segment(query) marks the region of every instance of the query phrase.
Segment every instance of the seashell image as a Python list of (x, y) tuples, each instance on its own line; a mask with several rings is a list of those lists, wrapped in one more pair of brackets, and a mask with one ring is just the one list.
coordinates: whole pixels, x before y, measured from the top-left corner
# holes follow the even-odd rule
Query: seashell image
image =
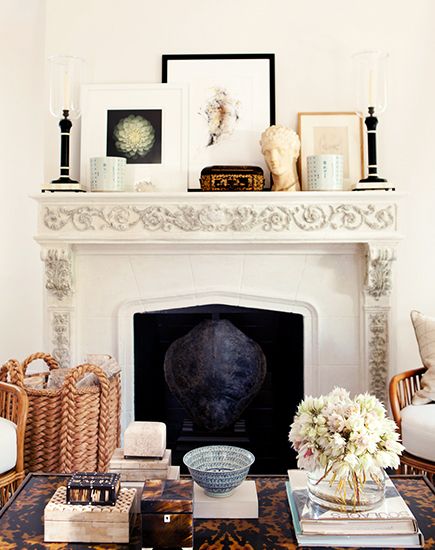
[(209, 136), (207, 146), (212, 146), (226, 139), (232, 135), (234, 131), (239, 118), (240, 102), (231, 96), (227, 90), (223, 88), (217, 87), (212, 89), (211, 95), (206, 105), (201, 111), (207, 122)]

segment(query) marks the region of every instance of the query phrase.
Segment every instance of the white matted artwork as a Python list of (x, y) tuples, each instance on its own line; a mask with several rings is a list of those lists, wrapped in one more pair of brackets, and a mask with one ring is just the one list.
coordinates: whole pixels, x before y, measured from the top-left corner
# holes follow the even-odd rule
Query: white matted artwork
[(320, 155), (331, 154), (343, 156), (343, 189), (348, 191), (353, 189), (358, 182), (363, 176), (363, 121), (361, 116), (354, 112), (300, 112), (298, 116), (298, 131), (301, 141), (301, 150), (299, 162), (302, 190), (307, 190), (307, 157), (311, 155)]
[(189, 189), (196, 190), (200, 188), (200, 173), (204, 167), (216, 165), (249, 165), (260, 166), (264, 172), (268, 187), (268, 171), (259, 144), (261, 133), (275, 121), (274, 54), (208, 54), (193, 55), (163, 55), (162, 60), (163, 82), (189, 84)]
[(188, 120), (187, 116), (188, 96), (188, 87), (181, 84), (88, 84), (82, 86), (81, 162), (81, 181), (90, 191), (90, 159), (94, 157), (123, 157), (127, 160), (125, 191), (132, 191), (144, 181), (151, 182), (154, 190), (161, 192), (182, 192), (187, 190), (187, 166)]

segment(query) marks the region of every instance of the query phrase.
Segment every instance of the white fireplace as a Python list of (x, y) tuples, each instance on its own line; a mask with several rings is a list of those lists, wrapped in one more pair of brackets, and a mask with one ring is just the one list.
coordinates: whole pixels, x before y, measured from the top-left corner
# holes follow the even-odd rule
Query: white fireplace
[(392, 266), (400, 236), (397, 231), (399, 194), (394, 192), (266, 193), (204, 193), (162, 194), (158, 193), (86, 194), (55, 193), (38, 195), (39, 223), (36, 239), (41, 245), (45, 271), (45, 348), (56, 356), (63, 366), (81, 363), (87, 353), (107, 353), (117, 357), (122, 369), (123, 389), (122, 421), (124, 426), (134, 417), (134, 391), (133, 314), (209, 304), (219, 304), (300, 313), (304, 320), (304, 387), (306, 393), (319, 394), (341, 384), (353, 392), (371, 390), (384, 400), (394, 340), (394, 311), (392, 307)]

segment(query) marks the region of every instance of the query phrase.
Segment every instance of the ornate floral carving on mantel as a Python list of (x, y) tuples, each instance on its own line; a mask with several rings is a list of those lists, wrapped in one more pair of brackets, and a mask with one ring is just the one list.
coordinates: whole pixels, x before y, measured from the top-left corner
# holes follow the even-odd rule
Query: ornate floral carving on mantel
[(71, 254), (69, 249), (62, 249), (55, 248), (51, 249), (47, 249), (42, 251), (42, 258), (45, 263), (46, 281), (45, 287), (50, 292), (59, 300), (62, 301), (66, 297), (72, 294), (72, 267)]
[(53, 345), (52, 354), (55, 359), (59, 362), (60, 367), (70, 367), (70, 314), (67, 312), (52, 312), (52, 341)]
[(368, 246), (367, 257), (367, 265), (366, 288), (367, 293), (376, 300), (378, 300), (382, 297), (389, 296), (392, 286), (392, 263), (396, 258), (395, 249), (390, 247), (384, 247)]
[(368, 359), (370, 383), (370, 392), (375, 394), (380, 400), (386, 403), (386, 393), (388, 369), (388, 311), (376, 311), (369, 314), (368, 319), (369, 336), (368, 340), (369, 344), (369, 354)]
[(45, 227), (52, 231), (59, 231), (68, 225), (78, 231), (100, 231), (111, 230), (119, 232), (126, 232), (139, 225), (146, 231), (167, 231), (177, 230), (185, 232), (247, 232), (257, 230), (266, 232), (338, 230), (353, 231), (361, 229), (375, 231), (392, 230), (395, 225), (395, 210), (393, 205), (371, 205), (344, 204), (297, 204), (293, 206), (226, 206), (217, 204), (207, 205), (157, 206), (151, 205), (141, 208), (133, 205), (92, 207), (84, 206), (75, 208), (55, 207), (45, 207), (42, 219)]

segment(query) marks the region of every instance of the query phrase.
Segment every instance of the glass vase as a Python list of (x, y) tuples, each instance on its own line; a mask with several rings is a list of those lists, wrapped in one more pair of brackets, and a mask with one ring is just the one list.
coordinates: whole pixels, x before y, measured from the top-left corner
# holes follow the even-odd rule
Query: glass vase
[(313, 502), (326, 508), (343, 512), (359, 512), (369, 510), (378, 506), (383, 502), (385, 493), (385, 471), (380, 468), (369, 474), (362, 473), (358, 474), (350, 473), (348, 478), (340, 480), (334, 479), (331, 473), (325, 475), (325, 469), (318, 469), (312, 472), (308, 472), (307, 479), (307, 484), (309, 497)]

